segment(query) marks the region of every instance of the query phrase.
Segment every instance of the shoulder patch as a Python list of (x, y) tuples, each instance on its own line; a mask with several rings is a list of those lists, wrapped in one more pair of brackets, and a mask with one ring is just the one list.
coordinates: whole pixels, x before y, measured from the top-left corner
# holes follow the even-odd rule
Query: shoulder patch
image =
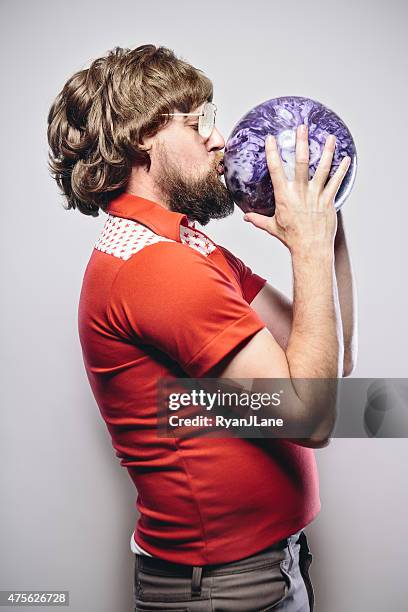
[(145, 226), (135, 221), (118, 217), (109, 214), (101, 233), (95, 244), (96, 249), (124, 260), (128, 259), (133, 255), (145, 247), (152, 244), (163, 241), (174, 242), (174, 241), (158, 235)]
[[(160, 242), (177, 242), (154, 233), (151, 229), (140, 223), (131, 219), (127, 219), (108, 214), (107, 219), (101, 232), (95, 244), (95, 249), (114, 256), (123, 260), (126, 260), (139, 251), (148, 246)], [(216, 245), (206, 236), (201, 232), (195, 228), (194, 222), (188, 222), (188, 226), (180, 225), (180, 241), (206, 256), (216, 249)]]
[(213, 251), (215, 250), (216, 246), (210, 239), (199, 231), (190, 227), (180, 226), (180, 234), (181, 242), (189, 246), (204, 255), (207, 256)]

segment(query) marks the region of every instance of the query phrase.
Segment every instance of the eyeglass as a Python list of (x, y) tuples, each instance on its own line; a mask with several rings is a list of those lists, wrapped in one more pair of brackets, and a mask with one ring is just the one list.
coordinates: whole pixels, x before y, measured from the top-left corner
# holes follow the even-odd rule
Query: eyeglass
[(166, 113), (161, 116), (199, 116), (198, 127), (198, 131), (200, 135), (204, 138), (209, 138), (213, 130), (215, 125), (215, 121), (217, 106), (210, 102), (206, 102), (204, 105), (201, 113)]

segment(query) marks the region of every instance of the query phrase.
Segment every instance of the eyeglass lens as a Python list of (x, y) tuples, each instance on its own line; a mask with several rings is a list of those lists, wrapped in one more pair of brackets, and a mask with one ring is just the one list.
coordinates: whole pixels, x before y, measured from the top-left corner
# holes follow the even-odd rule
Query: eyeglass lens
[(199, 116), (199, 132), (204, 138), (208, 138), (211, 134), (213, 130), (215, 123), (215, 107), (212, 103), (207, 103), (204, 107), (203, 111), (203, 115)]

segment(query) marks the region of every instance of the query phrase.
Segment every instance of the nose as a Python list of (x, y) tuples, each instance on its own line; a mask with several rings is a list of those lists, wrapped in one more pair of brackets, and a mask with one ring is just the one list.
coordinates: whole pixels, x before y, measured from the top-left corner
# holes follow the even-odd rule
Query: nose
[(223, 137), (216, 127), (214, 127), (212, 132), (206, 143), (207, 150), (210, 151), (215, 151), (223, 149), (225, 146), (225, 142)]

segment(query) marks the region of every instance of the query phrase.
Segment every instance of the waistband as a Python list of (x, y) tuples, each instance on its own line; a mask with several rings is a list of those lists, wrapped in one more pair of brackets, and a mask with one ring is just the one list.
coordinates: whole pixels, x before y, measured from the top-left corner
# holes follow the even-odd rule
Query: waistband
[[(300, 531), (279, 541), (252, 555), (239, 560), (225, 563), (196, 566), (182, 564), (168, 561), (155, 557), (151, 557), (144, 555), (136, 554), (136, 568), (148, 573), (150, 570), (156, 574), (171, 576), (187, 577), (191, 578), (198, 566), (203, 576), (208, 576), (223, 575), (235, 570), (249, 568), (255, 564), (262, 563), (263, 559), (268, 564), (267, 554), (271, 552), (276, 551), (284, 551), (288, 546), (291, 541), (296, 542), (302, 534), (302, 529)], [(277, 558), (277, 563), (281, 560)]]

